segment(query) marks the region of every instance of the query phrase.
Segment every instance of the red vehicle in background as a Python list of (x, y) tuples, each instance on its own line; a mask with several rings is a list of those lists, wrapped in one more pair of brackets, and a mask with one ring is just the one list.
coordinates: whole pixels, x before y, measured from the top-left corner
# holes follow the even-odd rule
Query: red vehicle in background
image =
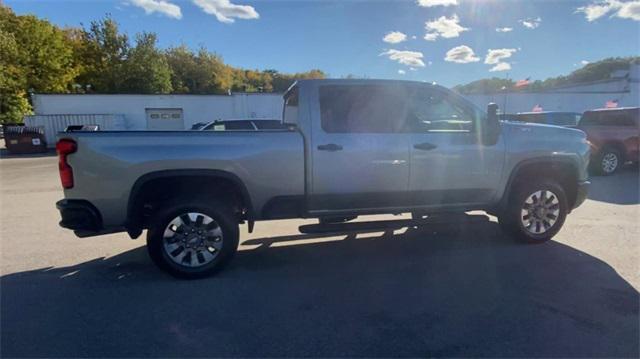
[(591, 169), (597, 174), (610, 175), (616, 172), (625, 162), (638, 162), (640, 154), (640, 144), (639, 140), (640, 134), (640, 108), (625, 108), (597, 109), (584, 112), (578, 127), (587, 134), (587, 138), (591, 145)]

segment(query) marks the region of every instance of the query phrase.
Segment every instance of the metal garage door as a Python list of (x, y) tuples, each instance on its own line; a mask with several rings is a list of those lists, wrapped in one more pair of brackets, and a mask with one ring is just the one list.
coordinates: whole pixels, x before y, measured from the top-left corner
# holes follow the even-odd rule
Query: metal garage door
[(154, 130), (185, 130), (184, 121), (182, 109), (174, 108), (166, 109), (168, 108), (146, 108), (147, 125), (147, 129)]

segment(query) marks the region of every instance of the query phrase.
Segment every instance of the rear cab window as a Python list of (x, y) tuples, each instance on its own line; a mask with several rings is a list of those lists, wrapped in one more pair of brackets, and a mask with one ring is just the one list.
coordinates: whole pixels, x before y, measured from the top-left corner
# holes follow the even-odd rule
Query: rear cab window
[(406, 123), (407, 103), (406, 96), (395, 87), (379, 85), (326, 85), (319, 88), (321, 127), (326, 133), (392, 133), (403, 132)]

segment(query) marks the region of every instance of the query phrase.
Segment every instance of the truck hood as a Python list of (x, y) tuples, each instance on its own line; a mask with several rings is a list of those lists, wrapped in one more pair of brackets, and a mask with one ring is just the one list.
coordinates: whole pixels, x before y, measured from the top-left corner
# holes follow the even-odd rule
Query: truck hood
[(503, 128), (509, 132), (513, 131), (520, 132), (529, 132), (532, 134), (539, 134), (537, 135), (547, 134), (553, 137), (556, 137), (560, 140), (569, 140), (574, 139), (577, 141), (581, 142), (586, 139), (586, 135), (583, 131), (579, 129), (553, 125), (530, 123), (511, 121), (503, 121), (502, 124)]

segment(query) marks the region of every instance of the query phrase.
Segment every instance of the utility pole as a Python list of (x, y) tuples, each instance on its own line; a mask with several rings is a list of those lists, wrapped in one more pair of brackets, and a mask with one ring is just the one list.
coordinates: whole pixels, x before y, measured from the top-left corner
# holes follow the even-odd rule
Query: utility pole
[[(503, 86), (504, 94), (503, 104), (502, 113), (505, 114), (507, 113), (507, 108), (506, 110), (507, 102), (507, 91), (509, 90), (506, 84)], [(506, 81), (504, 82), (508, 83), (509, 78), (509, 74), (507, 71), (505, 78)]]

